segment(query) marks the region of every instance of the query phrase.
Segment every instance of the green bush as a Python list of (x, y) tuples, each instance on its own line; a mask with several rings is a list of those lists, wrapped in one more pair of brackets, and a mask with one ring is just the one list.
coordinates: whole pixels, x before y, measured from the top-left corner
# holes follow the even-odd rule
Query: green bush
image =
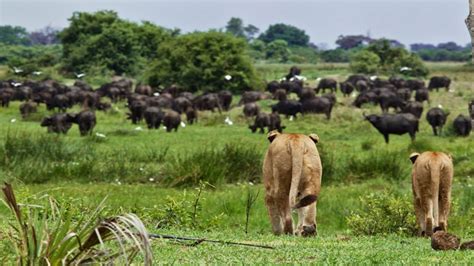
[(379, 56), (375, 53), (365, 50), (360, 51), (354, 54), (350, 57), (350, 68), (352, 72), (356, 73), (373, 74), (377, 72), (379, 67), (380, 61), (380, 60)]
[(164, 178), (162, 181), (169, 186), (187, 186), (199, 184), (201, 182), (207, 182), (213, 185), (243, 181), (258, 182), (261, 172), (262, 155), (252, 147), (241, 143), (228, 143), (223, 148), (217, 149), (205, 149), (189, 155), (184, 155), (178, 156), (171, 160), (164, 166), (163, 173)]
[[(151, 64), (146, 73), (148, 83), (154, 86), (168, 86), (176, 84), (185, 88), (190, 91), (195, 92), (200, 90), (215, 91), (226, 89), (236, 92), (260, 86), (257, 76), (249, 58), (246, 54), (246, 43), (244, 39), (235, 37), (229, 34), (212, 32), (197, 32), (179, 36), (163, 43), (158, 50), (157, 57)], [(232, 80), (226, 80), (225, 75), (230, 75)]]
[(417, 231), (416, 218), (414, 214), (413, 204), (408, 198), (395, 195), (393, 191), (385, 191), (381, 193), (372, 193), (360, 198), (362, 209), (353, 213), (347, 217), (347, 223), (353, 234), (358, 235), (377, 235), (398, 234), (407, 236), (411, 236), (415, 235)]

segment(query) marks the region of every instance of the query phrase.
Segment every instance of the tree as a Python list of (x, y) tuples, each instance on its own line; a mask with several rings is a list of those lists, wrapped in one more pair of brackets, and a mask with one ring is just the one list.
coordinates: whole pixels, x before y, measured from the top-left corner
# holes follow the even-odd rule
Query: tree
[(59, 32), (59, 30), (54, 28), (50, 26), (46, 26), (45, 28), (35, 31), (34, 31), (29, 34), (29, 38), (32, 45), (47, 45), (58, 44), (59, 42), (58, 36)]
[[(258, 81), (255, 71), (251, 63), (250, 59), (246, 54), (247, 45), (244, 39), (231, 36), (231, 35), (219, 32), (212, 31), (210, 32), (198, 32), (182, 35), (168, 40), (161, 44), (157, 53), (157, 57), (146, 71), (146, 78), (150, 85), (155, 86), (163, 85), (168, 86), (175, 84), (193, 92), (201, 90), (212, 91), (216, 91), (227, 89), (236, 92), (255, 87)], [(229, 74), (232, 78), (227, 81), (224, 77)]]
[(263, 33), (259, 37), (259, 39), (267, 43), (270, 43), (276, 40), (285, 40), (289, 45), (300, 46), (308, 46), (309, 40), (309, 36), (305, 32), (305, 31), (298, 28), (294, 26), (280, 23), (278, 24), (270, 25), (268, 29)]
[(465, 21), (467, 27), (471, 37), (472, 61), (474, 64), (474, 0), (470, 0), (469, 3), (469, 7), (470, 7), (468, 16)]
[(110, 70), (118, 74), (135, 74), (144, 63), (146, 59), (156, 58), (158, 46), (176, 32), (159, 27), (149, 22), (145, 22), (139, 24), (120, 19), (114, 11), (100, 11), (95, 13), (76, 12), (70, 19), (70, 25), (60, 33), (60, 38), (63, 45), (63, 58), (65, 70), (72, 72), (75, 71), (85, 71), (92, 67), (104, 68)]
[(463, 47), (459, 45), (454, 42), (450, 41), (452, 42), (441, 43), (437, 45), (437, 48), (440, 49), (444, 49), (450, 51), (459, 51), (463, 50)]
[(432, 44), (415, 43), (410, 45), (410, 49), (412, 52), (416, 52), (422, 50), (429, 50), (436, 49), (436, 46)]
[(343, 36), (345, 35), (340, 35), (336, 41), (336, 43), (339, 47), (339, 48), (347, 50), (362, 46), (365, 44), (369, 44), (372, 40), (371, 38), (366, 36), (360, 35), (351, 35)]
[(24, 28), (19, 26), (3, 25), (5, 26), (0, 26), (0, 43), (2, 43), (12, 45), (29, 45), (30, 43), (27, 30)]
[[(365, 48), (351, 57), (351, 70), (362, 73), (373, 73), (377, 72), (392, 75), (399, 74), (402, 67), (407, 67), (411, 69), (406, 75), (413, 76), (425, 76), (428, 74), (428, 70), (418, 55), (410, 52), (401, 47), (392, 47), (390, 40), (385, 39), (381, 39), (372, 43), (366, 48)], [(377, 59), (373, 56), (373, 55), (377, 55)]]
[(367, 50), (362, 50), (352, 55), (350, 61), (350, 68), (354, 73), (373, 74), (377, 72), (379, 68), (379, 65), (381, 61), (379, 56), (375, 53)]
[(287, 62), (290, 55), (290, 52), (288, 48), (288, 43), (284, 40), (282, 40), (278, 39), (268, 44), (266, 50), (266, 58), (269, 59), (274, 59), (280, 62)]
[(258, 34), (259, 30), (260, 29), (251, 24), (249, 24), (245, 27), (244, 28), (245, 35), (247, 39), (249, 41), (254, 39), (256, 34)]
[(234, 17), (232, 17), (228, 22), (226, 26), (226, 32), (230, 33), (237, 37), (245, 37), (244, 31), (244, 27), (242, 19)]

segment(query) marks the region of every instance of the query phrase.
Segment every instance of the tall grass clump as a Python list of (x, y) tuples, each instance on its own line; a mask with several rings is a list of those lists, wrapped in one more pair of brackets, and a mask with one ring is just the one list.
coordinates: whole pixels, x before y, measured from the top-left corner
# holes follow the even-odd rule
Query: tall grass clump
[(152, 261), (151, 247), (148, 233), (140, 219), (132, 213), (104, 219), (99, 218), (103, 209), (103, 201), (95, 210), (88, 213), (81, 213), (79, 217), (72, 217), (70, 213), (57, 204), (55, 200), (47, 195), (34, 199), (34, 204), (22, 204), (18, 203), (11, 185), (6, 184), (3, 188), (3, 201), (11, 212), (9, 230), (6, 234), (13, 248), (13, 259), (19, 265), (60, 265), (127, 264), (131, 264), (139, 253), (143, 258), (145, 265), (151, 265)]
[(323, 170), (322, 182), (327, 183), (325, 182), (330, 183), (335, 181), (339, 181), (340, 177), (337, 173), (336, 165), (338, 164), (334, 152), (332, 152), (333, 148), (334, 147), (330, 147), (325, 144), (319, 143), (318, 145), (317, 143), (317, 148), (320, 155), (321, 162)]
[(21, 180), (26, 183), (40, 183), (56, 179), (68, 179), (72, 176), (90, 176), (93, 169), (93, 163), (96, 158), (95, 150), (91, 144), (72, 141), (68, 140), (62, 136), (52, 134), (42, 135), (34, 135), (30, 133), (22, 132), (13, 133), (9, 132), (6, 136), (4, 141), (0, 147), (0, 164), (5, 172), (9, 172)]
[(243, 143), (226, 143), (223, 148), (207, 148), (192, 154), (186, 154), (177, 156), (165, 164), (163, 172), (164, 177), (162, 181), (169, 186), (190, 186), (199, 184), (200, 181), (214, 185), (226, 183), (232, 183), (242, 181), (247, 181), (254, 182), (258, 181), (261, 174), (261, 170), (262, 156), (259, 151), (248, 145)]
[(364, 154), (356, 154), (348, 158), (345, 166), (345, 170), (348, 181), (355, 181), (364, 180), (381, 177), (388, 178), (386, 179), (397, 181), (403, 180), (409, 176), (409, 169), (411, 169), (405, 153), (391, 151), (376, 150), (368, 152), (364, 152)]

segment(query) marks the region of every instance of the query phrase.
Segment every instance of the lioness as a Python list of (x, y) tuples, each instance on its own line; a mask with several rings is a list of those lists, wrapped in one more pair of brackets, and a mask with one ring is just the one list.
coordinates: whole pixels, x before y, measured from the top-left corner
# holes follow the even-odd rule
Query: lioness
[(447, 231), (447, 221), (450, 209), (451, 197), (451, 187), (453, 176), (453, 167), (452, 158), (447, 154), (440, 152), (425, 152), (420, 155), (419, 153), (414, 153), (409, 156), (413, 164), (412, 177), (412, 185), (414, 197), (414, 204), (416, 216), (421, 229), (420, 236), (431, 236), (433, 232), (438, 230)]
[(321, 183), (322, 167), (318, 151), (315, 144), (319, 142), (319, 138), (315, 133), (308, 136), (300, 134), (282, 134), (277, 131), (272, 131), (268, 134), (268, 138), (271, 143), (265, 157), (263, 165), (263, 177), (266, 193), (265, 201), (268, 210), (274, 233), (278, 235), (282, 233), (293, 234), (293, 226), (291, 213), (292, 209), (298, 209), (298, 220), (297, 234), (304, 236), (317, 235), (316, 216), (316, 202), (320, 191)]

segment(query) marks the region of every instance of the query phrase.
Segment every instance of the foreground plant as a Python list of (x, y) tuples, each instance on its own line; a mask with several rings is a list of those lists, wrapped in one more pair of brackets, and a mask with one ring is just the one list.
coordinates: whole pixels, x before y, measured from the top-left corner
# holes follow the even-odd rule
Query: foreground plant
[(138, 254), (142, 254), (145, 265), (151, 265), (152, 257), (150, 242), (146, 228), (138, 217), (133, 214), (127, 214), (100, 220), (99, 216), (104, 208), (104, 201), (91, 213), (84, 213), (75, 221), (67, 211), (62, 210), (51, 196), (38, 198), (40, 202), (47, 198), (47, 203), (34, 205), (22, 205), (17, 202), (12, 186), (6, 183), (2, 189), (5, 205), (10, 209), (13, 216), (8, 236), (15, 250), (16, 261), (20, 265), (75, 265), (87, 263), (120, 263), (129, 264), (136, 258)]

